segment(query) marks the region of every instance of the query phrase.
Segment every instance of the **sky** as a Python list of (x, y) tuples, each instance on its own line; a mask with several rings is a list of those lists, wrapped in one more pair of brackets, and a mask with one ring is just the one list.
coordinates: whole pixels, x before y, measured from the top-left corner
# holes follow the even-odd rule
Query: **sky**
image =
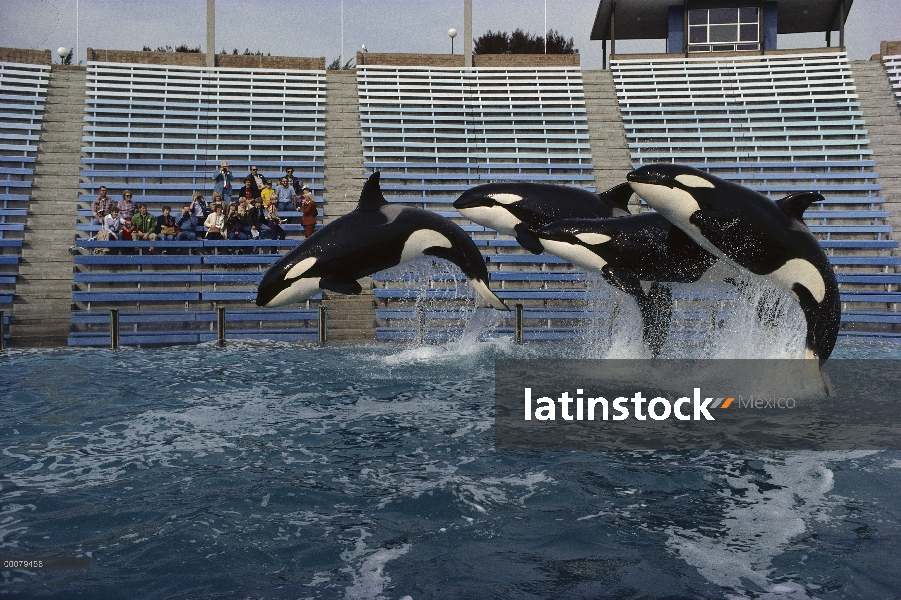
[[(79, 48), (75, 63), (85, 60), (86, 48), (141, 50), (145, 45), (151, 47), (184, 45), (206, 47), (206, 0), (0, 0), (0, 46), (52, 50), (55, 61), (58, 46)], [(216, 50), (248, 49), (274, 55), (326, 57), (328, 63), (341, 54), (341, 0), (216, 0)], [(344, 57), (350, 60), (364, 43), (370, 52), (449, 53), (452, 47), (447, 29), (456, 28), (460, 33), (454, 42), (454, 52), (463, 53), (463, 0), (344, 0)], [(546, 7), (547, 27), (575, 40), (584, 69), (602, 68), (602, 44), (589, 38), (599, 0), (473, 0), (473, 29), (476, 37), (489, 30), (511, 31), (517, 28), (536, 34), (543, 33)], [(881, 40), (901, 40), (901, 18), (897, 0), (855, 0), (846, 25), (846, 43), (851, 60), (865, 60), (878, 53)], [(779, 36), (779, 48), (824, 47), (824, 33)], [(663, 40), (618, 41), (618, 53), (665, 51)], [(838, 45), (838, 34), (833, 34), (833, 45)]]

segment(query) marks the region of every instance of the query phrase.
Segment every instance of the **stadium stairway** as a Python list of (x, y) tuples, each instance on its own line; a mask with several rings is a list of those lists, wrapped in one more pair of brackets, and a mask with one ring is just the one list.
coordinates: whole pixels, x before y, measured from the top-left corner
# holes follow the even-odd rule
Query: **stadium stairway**
[[(335, 70), (326, 72), (326, 90), (325, 134), (327, 159), (323, 178), (324, 220), (327, 223), (355, 209), (366, 177), (362, 166), (364, 162), (359, 112), (356, 70)], [(360, 281), (364, 292), (358, 296), (329, 293), (323, 293), (323, 303), (329, 315), (329, 339), (334, 342), (374, 340), (376, 335), (376, 316), (371, 277)]]
[(594, 170), (595, 187), (600, 192), (611, 188), (625, 181), (625, 174), (632, 170), (632, 166), (613, 78), (610, 71), (590, 70), (583, 70), (582, 75)]
[(901, 231), (901, 118), (895, 96), (885, 71), (880, 63), (875, 61), (853, 61), (851, 65), (861, 105), (861, 111), (866, 122), (869, 133), (870, 145), (879, 175), (879, 182), (882, 186), (882, 193), (885, 198), (885, 207), (892, 215), (887, 219), (894, 231)]
[(35, 163), (34, 183), (29, 204), (20, 268), (13, 305), (13, 318), (10, 323), (10, 336), (17, 346), (41, 347), (46, 346), (65, 346), (69, 332), (72, 297), (72, 257), (68, 251), (74, 240), (72, 225), (76, 219), (77, 206), (72, 200), (78, 196), (85, 85), (85, 70), (52, 65), (39, 148)]

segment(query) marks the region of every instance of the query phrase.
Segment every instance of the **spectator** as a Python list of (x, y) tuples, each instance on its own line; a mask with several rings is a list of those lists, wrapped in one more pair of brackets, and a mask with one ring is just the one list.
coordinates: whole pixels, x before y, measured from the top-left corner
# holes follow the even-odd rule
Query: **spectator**
[(287, 179), (288, 183), (293, 188), (295, 195), (300, 195), (302, 190), (303, 182), (294, 176), (294, 172), (293, 168), (286, 168), (286, 174), (284, 178)]
[(192, 212), (191, 206), (184, 206), (181, 217), (177, 220), (176, 225), (179, 231), (176, 237), (176, 241), (187, 241), (191, 242), (196, 241), (196, 230), (198, 223), (197, 217)]
[(162, 215), (156, 218), (158, 239), (165, 241), (173, 241), (177, 233), (176, 223), (175, 219), (171, 214), (171, 207), (168, 205), (164, 205)]
[(245, 184), (250, 178), (252, 195), (249, 197), (255, 198), (260, 196), (260, 191), (265, 187), (266, 178), (258, 172), (258, 168), (255, 166), (251, 166), (249, 175), (245, 179)]
[[(132, 241), (136, 239), (135, 234), (135, 230), (131, 219), (125, 219), (122, 227), (120, 240), (125, 241)], [(131, 254), (135, 251), (132, 249), (129, 249), (122, 252), (127, 254)]]
[(277, 203), (273, 202), (268, 207), (268, 222), (272, 235), (272, 239), (277, 239), (284, 240), (286, 237), (286, 232), (281, 226), (282, 221), (279, 217)]
[[(222, 207), (224, 212), (226, 207), (225, 203), (221, 194), (215, 193), (212, 196), (211, 201), (208, 207), (208, 213), (203, 217), (204, 221), (208, 216), (214, 212), (217, 205)], [(200, 222), (200, 217), (198, 217), (198, 222)]]
[(301, 204), (302, 218), (301, 222), (305, 229), (305, 238), (311, 237), (315, 229), (318, 214), (317, 205), (308, 186), (303, 186), (303, 198)]
[[(192, 197), (192, 201), (190, 207), (193, 215), (198, 223), (204, 221), (209, 213), (213, 211), (211, 208), (206, 202), (203, 195), (196, 192)], [(212, 197), (214, 201), (217, 197), (221, 198), (223, 196), (220, 193), (214, 192)]]
[(292, 186), (289, 185), (286, 178), (282, 178), (279, 183), (279, 185), (275, 188), (279, 210), (282, 211), (287, 211), (292, 209), (297, 210), (297, 197)]
[(219, 193), (227, 202), (231, 202), (232, 190), (232, 174), (229, 169), (227, 161), (222, 161), (220, 165), (219, 169), (214, 177), (214, 193)]
[(241, 241), (249, 239), (249, 236), (243, 231), (244, 227), (244, 220), (240, 214), (239, 214), (238, 203), (232, 203), (229, 208), (229, 211), (225, 221), (227, 233), (227, 239), (235, 241)]
[(223, 213), (224, 204), (220, 203), (215, 205), (214, 212), (209, 215), (204, 222), (204, 226), (207, 230), (205, 239), (210, 240), (223, 240), (226, 229), (225, 217)]
[(267, 238), (270, 229), (265, 225), (261, 198), (256, 198), (251, 206), (248, 210), (245, 216), (245, 226), (249, 229), (249, 234), (252, 239), (263, 238)]
[(144, 202), (139, 205), (139, 210), (138, 214), (134, 215), (131, 220), (134, 228), (133, 238), (137, 241), (153, 241), (157, 239), (156, 231), (157, 227), (156, 220), (154, 216), (148, 213), (147, 206)]
[(272, 202), (276, 201), (277, 197), (275, 190), (272, 187), (272, 181), (267, 181), (264, 188), (260, 193), (260, 197), (262, 198), (264, 206), (267, 206)]
[(238, 198), (252, 198), (257, 197), (258, 193), (255, 195), (254, 185), (252, 177), (248, 177), (244, 179), (243, 185), (238, 192)]
[(107, 239), (111, 241), (119, 241), (124, 226), (126, 222), (125, 219), (120, 216), (118, 207), (114, 206), (110, 209), (110, 213), (104, 218), (104, 223), (103, 227), (107, 234)]
[(94, 223), (103, 226), (105, 217), (111, 212), (111, 208), (116, 205), (113, 200), (107, 196), (107, 189), (104, 185), (99, 188), (99, 196), (92, 203), (91, 207)]
[(132, 199), (132, 194), (129, 190), (125, 190), (123, 194), (123, 199), (117, 203), (121, 217), (126, 220), (133, 219), (135, 212), (136, 206)]

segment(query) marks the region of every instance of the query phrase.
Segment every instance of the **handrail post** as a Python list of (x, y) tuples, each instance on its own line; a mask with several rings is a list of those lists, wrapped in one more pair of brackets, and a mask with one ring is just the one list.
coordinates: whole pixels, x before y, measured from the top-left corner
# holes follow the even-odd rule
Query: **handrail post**
[(520, 303), (515, 304), (514, 344), (523, 344), (523, 304)]
[(226, 328), (225, 311), (225, 307), (221, 306), (217, 308), (217, 339), (219, 344), (222, 345), (226, 342)]
[(319, 308), (318, 334), (319, 342), (320, 346), (325, 346), (327, 341), (327, 314), (325, 306), (320, 305)]
[(115, 350), (119, 348), (119, 309), (110, 309), (110, 348)]
[(5, 351), (5, 334), (4, 311), (0, 311), (0, 352)]

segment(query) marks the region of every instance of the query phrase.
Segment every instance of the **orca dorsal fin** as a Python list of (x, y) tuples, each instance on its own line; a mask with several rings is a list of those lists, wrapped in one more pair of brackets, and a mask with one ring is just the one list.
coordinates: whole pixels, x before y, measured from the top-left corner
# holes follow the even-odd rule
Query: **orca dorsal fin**
[(633, 193), (630, 183), (622, 183), (600, 194), (600, 197), (616, 207), (626, 212), (629, 212), (628, 204)]
[(807, 208), (814, 202), (821, 201), (825, 199), (820, 193), (814, 192), (799, 192), (785, 197), (776, 201), (777, 206), (789, 216), (803, 222), (803, 215)]
[(370, 212), (375, 211), (387, 203), (380, 188), (380, 174), (377, 170), (369, 178), (364, 185), (359, 200), (356, 210), (363, 212)]

